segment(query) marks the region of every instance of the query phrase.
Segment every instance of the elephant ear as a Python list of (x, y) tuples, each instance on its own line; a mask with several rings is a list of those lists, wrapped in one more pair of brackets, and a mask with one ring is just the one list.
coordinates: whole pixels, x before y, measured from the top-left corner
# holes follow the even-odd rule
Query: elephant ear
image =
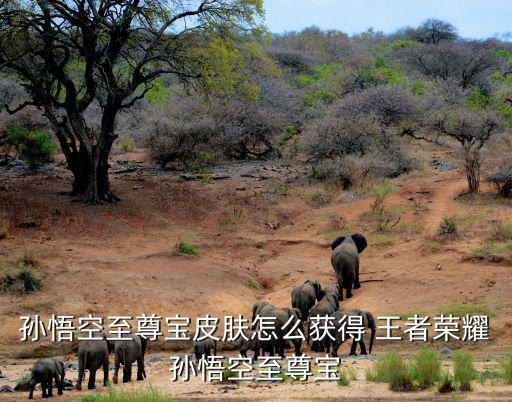
[(361, 253), (363, 251), (364, 251), (368, 244), (366, 238), (361, 234), (353, 234), (351, 237), (356, 245), (358, 252), (359, 253)]
[(332, 250), (333, 250), (341, 244), (345, 239), (345, 238), (346, 237), (342, 236), (337, 238), (331, 243), (331, 246)]

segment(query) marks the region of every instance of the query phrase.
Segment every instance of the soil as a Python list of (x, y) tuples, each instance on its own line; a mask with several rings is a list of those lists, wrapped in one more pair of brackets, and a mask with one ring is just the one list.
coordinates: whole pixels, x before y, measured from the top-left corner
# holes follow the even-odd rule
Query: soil
[[(291, 289), (307, 279), (319, 279), (323, 285), (334, 281), (329, 244), (335, 236), (358, 231), (367, 235), (369, 246), (361, 256), (362, 288), (354, 291), (354, 298), (342, 302), (343, 308), (361, 308), (378, 315), (434, 314), (445, 311), (491, 312), (490, 340), (472, 344), (459, 342), (435, 342), (435, 348), (468, 346), (481, 360), (494, 360), (512, 346), (511, 255), (504, 253), (483, 258), (474, 252), (488, 243), (497, 221), (512, 222), (511, 202), (496, 199), (484, 184), (480, 196), (460, 196), (467, 184), (459, 171), (433, 168), (391, 181), (395, 190), (385, 202), (401, 220), (393, 228), (379, 233), (370, 212), (373, 198), (363, 191), (319, 206), (314, 193), (319, 189), (308, 182), (305, 166), (283, 162), (254, 162), (225, 164), (209, 174), (181, 175), (171, 171), (163, 172), (145, 162), (143, 151), (115, 157), (111, 184), (122, 201), (119, 205), (90, 206), (71, 201), (64, 192), (70, 189), (70, 176), (59, 163), (32, 173), (20, 166), (0, 167), (0, 214), (11, 226), (6, 239), (0, 240), (0, 262), (7, 267), (24, 253), (37, 261), (37, 269), (43, 279), (43, 290), (25, 295), (0, 293), (0, 369), (9, 380), (0, 379), (0, 385), (10, 384), (41, 355), (58, 355), (75, 362), (72, 345), (57, 346), (46, 342), (19, 342), (20, 315), (68, 314), (80, 317), (92, 314), (97, 316), (155, 314), (165, 317), (177, 314), (194, 318), (208, 314), (218, 317), (242, 314), (249, 317), (253, 303), (263, 299), (280, 306), (289, 306)], [(176, 398), (211, 400), (273, 400), (278, 392), (280, 400), (313, 399), (448, 399), (433, 390), (403, 394), (389, 392), (386, 385), (364, 382), (364, 368), (369, 361), (348, 359), (343, 363), (357, 366), (359, 379), (347, 387), (324, 383), (244, 384), (233, 390), (193, 381), (189, 384), (170, 383), (167, 362), (148, 366), (148, 380), (135, 386), (153, 385)], [(460, 395), (464, 399), (512, 399), (512, 387), (475, 384), (475, 392)], [(164, 357), (189, 349), (190, 345), (150, 343), (150, 351)], [(377, 343), (374, 350), (378, 356), (395, 345), (405, 354), (413, 354), (419, 345), (408, 342)], [(441, 236), (437, 232), (442, 219), (455, 216), (459, 233)], [(197, 257), (178, 252), (175, 246), (183, 238), (199, 250)], [(10, 394), (0, 394), (0, 400), (14, 400)], [(79, 397), (75, 390), (61, 400)], [(348, 345), (343, 345), (342, 356), (348, 353)], [(75, 382), (76, 371), (67, 374)]]

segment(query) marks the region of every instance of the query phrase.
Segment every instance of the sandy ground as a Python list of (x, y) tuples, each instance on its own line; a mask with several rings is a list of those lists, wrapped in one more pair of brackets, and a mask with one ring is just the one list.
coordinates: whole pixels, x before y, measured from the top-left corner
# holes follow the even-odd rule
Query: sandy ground
[[(484, 305), (492, 313), (490, 341), (468, 346), (477, 353), (488, 354), (501, 353), (512, 346), (511, 258), (506, 254), (493, 262), (470, 258), (474, 250), (483, 246), (497, 220), (512, 221), (511, 203), (494, 199), (485, 185), (481, 196), (471, 199), (457, 197), (465, 188), (465, 179), (456, 171), (440, 172), (432, 170), (415, 176), (396, 179), (393, 183), (395, 191), (385, 203), (401, 214), (400, 223), (390, 232), (376, 232), (374, 223), (368, 215), (373, 200), (366, 198), (336, 202), (320, 207), (312, 205), (314, 187), (294, 177), (303, 174), (298, 167), (272, 164), (246, 164), (243, 169), (232, 167), (210, 180), (177, 182), (170, 174), (156, 175), (146, 171), (112, 175), (112, 184), (123, 201), (118, 205), (89, 206), (73, 203), (61, 192), (69, 189), (69, 176), (61, 170), (15, 177), (7, 175), (0, 179), (0, 211), (10, 219), (11, 230), (7, 239), (0, 241), (0, 260), (7, 265), (25, 252), (35, 257), (44, 281), (43, 291), (19, 297), (6, 293), (0, 295), (0, 364), (4, 373), (10, 373), (13, 359), (54, 353), (62, 355), (71, 351), (42, 343), (19, 343), (19, 315), (69, 314), (82, 317), (90, 313), (98, 316), (151, 313), (167, 316), (178, 314), (194, 317), (209, 314), (215, 316), (249, 314), (254, 301), (267, 300), (279, 306), (289, 306), (291, 288), (307, 279), (317, 279), (326, 284), (334, 280), (328, 244), (337, 235), (358, 232), (367, 234), (369, 246), (361, 257), (361, 280), (380, 280), (364, 284), (342, 308), (365, 308), (376, 315), (422, 313), (434, 314), (453, 305), (462, 306)], [(272, 399), (277, 392), (284, 398), (364, 398), (369, 395), (386, 397), (385, 386), (358, 381), (345, 390), (334, 384), (295, 384), (258, 386), (256, 393), (249, 384), (225, 393), (216, 385), (198, 386), (203, 394), (185, 394), (196, 390), (195, 386), (170, 384), (163, 375), (155, 384), (177, 397), (206, 399), (247, 398)], [(435, 234), (440, 223), (445, 216), (456, 216), (460, 235), (441, 239)], [(199, 257), (186, 256), (176, 252), (175, 244), (182, 237), (199, 247)], [(35, 220), (39, 227), (28, 229), (17, 228), (18, 223)], [(176, 347), (159, 343), (149, 346), (154, 351)], [(376, 343), (375, 352), (381, 355), (390, 345)], [(403, 351), (414, 351), (415, 346), (405, 342), (399, 345)], [(498, 386), (491, 390), (498, 399), (502, 392), (510, 392)], [(247, 285), (254, 279), (263, 285), (260, 290)], [(433, 391), (410, 396), (431, 399)], [(134, 154), (126, 157), (136, 160), (142, 155)], [(450, 347), (460, 347), (461, 343), (450, 343)], [(478, 397), (478, 390), (466, 398)]]

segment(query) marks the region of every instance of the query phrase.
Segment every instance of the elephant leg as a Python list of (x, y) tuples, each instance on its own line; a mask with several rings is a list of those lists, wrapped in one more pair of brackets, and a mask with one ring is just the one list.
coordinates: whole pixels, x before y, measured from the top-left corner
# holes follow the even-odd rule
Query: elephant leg
[(346, 297), (347, 299), (352, 297), (352, 290), (353, 282), (350, 278), (345, 285), (346, 293)]
[(118, 382), (118, 374), (120, 366), (120, 360), (118, 355), (116, 352), (115, 361), (114, 374), (112, 379), (114, 384), (117, 384)]
[(324, 351), (324, 341), (318, 341), (318, 351), (321, 353), (325, 352)]
[(338, 350), (342, 343), (342, 341), (337, 339), (336, 339), (333, 344), (332, 349), (331, 355), (332, 357), (336, 357), (338, 356), (337, 354)]
[(359, 265), (358, 263), (356, 267), (355, 274), (354, 289), (359, 289), (361, 286), (359, 276)]
[(58, 392), (58, 395), (62, 395), (63, 393), (63, 382), (61, 379), (61, 378), (58, 373), (55, 373), (54, 379), (55, 379), (56, 384)]
[(53, 379), (51, 376), (48, 380), (48, 397), (53, 397)]
[(33, 393), (35, 389), (35, 385), (36, 385), (35, 379), (31, 379), (30, 381), (29, 388), (29, 399), (33, 399)]
[(285, 353), (284, 351), (285, 347), (285, 343), (284, 339), (279, 339), (278, 344), (280, 358), (285, 359)]
[(350, 356), (356, 356), (356, 350), (358, 342), (353, 339), (350, 352)]
[(96, 371), (96, 369), (90, 369), (89, 372), (88, 389), (90, 390), (95, 389)]
[(256, 349), (252, 351), (254, 352), (252, 360), (253, 364), (257, 362), (259, 357), (260, 350), (261, 349), (257, 348)]
[(324, 352), (327, 354), (331, 353), (330, 352), (330, 342), (329, 338), (326, 337), (324, 340)]
[(104, 377), (103, 382), (103, 386), (107, 386), (109, 381), (109, 363), (108, 358), (103, 364), (103, 371)]
[(361, 339), (361, 341), (359, 341), (360, 349), (360, 354), (363, 355), (367, 355), (367, 352), (366, 347), (364, 342), (365, 341)]
[(80, 391), (81, 389), (82, 391), (82, 385), (81, 385), (85, 375), (85, 367), (83, 359), (79, 359), (79, 365), (77, 382), (75, 388)]
[(137, 381), (145, 380), (144, 379), (144, 360), (142, 356), (138, 356), (140, 357), (137, 360)]
[(295, 339), (291, 342), (293, 342), (295, 349), (295, 355), (298, 356), (302, 356), (301, 347), (302, 341), (299, 339)]
[(127, 383), (131, 381), (132, 368), (132, 364), (127, 364), (125, 361), (125, 364), (123, 368), (123, 383)]
[(42, 398), (48, 398), (48, 394), (47, 392), (48, 386), (48, 382), (44, 380), (41, 382), (42, 392)]

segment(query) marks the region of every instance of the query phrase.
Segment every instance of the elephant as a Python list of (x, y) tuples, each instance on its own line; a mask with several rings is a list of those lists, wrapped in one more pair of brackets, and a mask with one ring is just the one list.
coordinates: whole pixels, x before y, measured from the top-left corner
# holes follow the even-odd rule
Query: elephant
[[(284, 350), (285, 346), (285, 341), (284, 337), (291, 331), (290, 335), (296, 335), (299, 330), (303, 333), (303, 323), (301, 319), (301, 313), (299, 309), (286, 307), (282, 308), (277, 308), (269, 303), (267, 302), (258, 302), (253, 309), (253, 318), (257, 315), (264, 317), (271, 317), (275, 319), (273, 324), (274, 328), (273, 333), (269, 335), (272, 337), (270, 341), (262, 341), (265, 347), (270, 353), (272, 357), (277, 350), (281, 358), (285, 358)], [(302, 339), (291, 339), (292, 342), (295, 348), (295, 356), (302, 356), (301, 347)], [(284, 325), (290, 320), (287, 328), (283, 329)], [(290, 330), (295, 327), (294, 331)]]
[(308, 318), (309, 310), (314, 306), (316, 302), (321, 300), (324, 294), (324, 293), (319, 282), (315, 280), (315, 281), (306, 280), (304, 283), (300, 285), (293, 288), (291, 294), (291, 303), (292, 307), (297, 308), (301, 311), (302, 319), (305, 320)]
[(34, 364), (30, 375), (29, 392), (29, 399), (33, 399), (33, 394), (36, 384), (40, 383), (42, 388), (42, 398), (52, 397), (53, 381), (54, 379), (57, 386), (59, 395), (63, 394), (65, 371), (63, 362), (55, 359), (45, 358), (43, 359), (38, 359)]
[[(345, 316), (362, 316), (362, 324), (364, 328), (369, 328), (371, 332), (370, 343), (368, 353), (371, 354), (376, 335), (376, 324), (373, 316), (370, 312), (356, 309), (354, 310), (339, 310), (334, 313), (334, 319), (336, 339), (333, 343), (331, 357), (337, 357), (337, 352), (340, 346), (343, 342), (343, 334), (338, 330), (342, 327), (340, 321)], [(360, 344), (360, 353), (365, 356), (367, 352), (363, 337), (362, 336), (360, 341), (352, 340), (350, 355), (355, 357), (356, 353), (357, 344)]]
[(252, 330), (255, 330), (257, 326), (256, 319), (257, 316), (262, 316), (262, 313), (264, 313), (275, 308), (271, 303), (264, 301), (262, 302), (258, 302), (253, 305), (252, 312)]
[[(334, 240), (331, 245), (332, 250), (331, 261), (340, 289), (346, 289), (346, 298), (352, 298), (352, 285), (356, 289), (361, 288), (359, 277), (359, 254), (364, 251), (368, 244), (366, 238), (361, 234), (352, 234), (354, 235), (343, 237), (339, 237)], [(343, 295), (341, 299), (343, 301)]]
[(103, 340), (88, 340), (80, 341), (78, 348), (78, 360), (79, 366), (78, 377), (76, 385), (76, 390), (82, 390), (82, 382), (85, 374), (85, 370), (89, 370), (88, 390), (95, 389), (96, 370), (103, 368), (104, 379), (103, 382), (103, 386), (108, 386), (109, 362), (109, 355), (113, 350), (112, 344), (104, 335)]
[(131, 337), (130, 339), (116, 340), (114, 348), (115, 360), (114, 374), (112, 379), (114, 384), (118, 384), (118, 372), (121, 364), (123, 364), (123, 383), (130, 382), (131, 380), (131, 374), (132, 364), (137, 361), (137, 381), (144, 380), (146, 376), (144, 365), (144, 357), (147, 346), (147, 339), (139, 336), (131, 334), (124, 337), (127, 338)]
[(263, 356), (265, 351), (262, 350), (265, 343), (265, 341), (261, 341), (258, 336), (258, 334), (254, 331), (248, 330), (244, 331), (245, 338), (241, 336), (240, 343), (240, 356), (247, 358), (247, 351), (253, 351), (253, 355), (252, 360), (253, 362), (257, 361), (261, 351)]
[[(311, 319), (318, 316), (323, 317), (332, 317), (335, 312), (339, 309), (339, 301), (341, 298), (342, 291), (338, 284), (333, 284), (324, 289), (324, 297), (310, 309), (309, 316), (307, 342), (309, 345), (310, 335)], [(323, 352), (325, 347), (329, 351), (330, 341), (329, 337), (325, 337), (321, 343), (317, 341), (313, 342), (312, 350), (316, 352), (318, 351)]]
[(210, 356), (215, 356), (217, 353), (217, 343), (214, 339), (208, 338), (199, 341), (195, 341), (193, 345), (193, 353), (195, 357), (197, 362), (203, 357), (207, 358)]

